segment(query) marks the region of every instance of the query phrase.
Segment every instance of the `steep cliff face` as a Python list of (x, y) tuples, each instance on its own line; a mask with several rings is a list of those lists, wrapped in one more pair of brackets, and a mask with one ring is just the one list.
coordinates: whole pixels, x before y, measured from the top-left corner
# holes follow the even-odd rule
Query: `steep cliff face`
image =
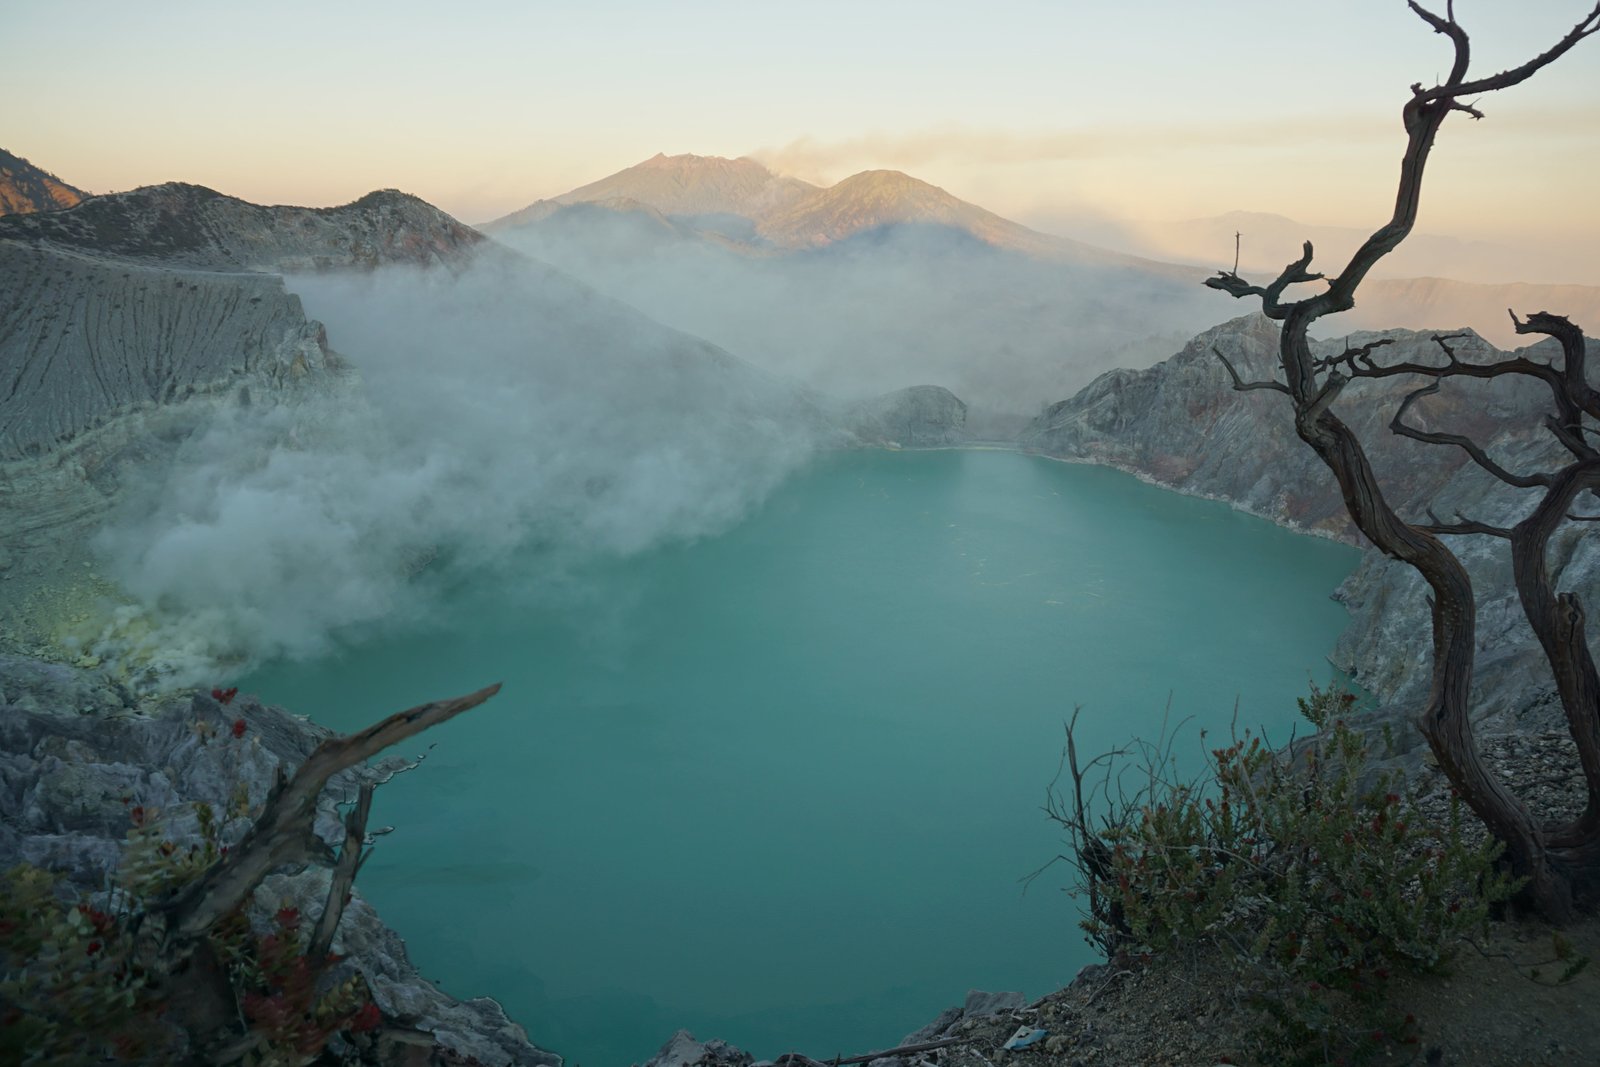
[[(1070, 399), (1052, 406), (1023, 432), (1022, 445), (1051, 456), (1118, 466), (1184, 492), (1224, 499), (1277, 522), (1360, 544), (1333, 478), (1294, 433), (1285, 397), (1270, 391), (1237, 392), (1213, 349), (1223, 352), (1246, 380), (1272, 377), (1278, 329), (1258, 314), (1231, 321), (1199, 335), (1174, 357), (1145, 371), (1111, 371)], [(1511, 525), (1528, 505), (1526, 494), (1491, 479), (1455, 448), (1427, 445), (1392, 434), (1388, 425), (1403, 397), (1419, 384), (1399, 377), (1353, 383), (1335, 406), (1364, 442), (1388, 498), (1405, 517), (1422, 520), (1428, 507), (1445, 516), (1461, 512), (1485, 522)], [(1332, 658), (1383, 700), (1410, 707), (1426, 695), (1430, 634), (1425, 589), (1411, 571), (1371, 550), (1340, 592), (1353, 617)], [(1519, 610), (1501, 544), (1477, 536), (1450, 539), (1469, 566), (1479, 598), (1479, 713), (1518, 711), (1546, 698), (1541, 658)], [(1468, 434), (1513, 469), (1534, 469), (1551, 456), (1538, 386), (1503, 382), (1454, 382), (1414, 405), (1408, 420), (1426, 428)], [(1600, 552), (1574, 528), (1552, 545), (1551, 565), (1562, 587), (1600, 596)], [(1439, 364), (1444, 358), (1431, 336), (1407, 331), (1352, 335), (1356, 346), (1382, 335), (1396, 339), (1382, 359)], [(1452, 343), (1463, 362), (1486, 362), (1502, 354), (1474, 334)], [(1548, 341), (1529, 352), (1536, 359), (1560, 357)], [(1320, 343), (1319, 355), (1342, 352), (1342, 343)]]
[(242, 387), (249, 381), (267, 389), (334, 369), (320, 325), (306, 319), (299, 302), (273, 273), (461, 262), (483, 241), (477, 233), (414, 197), (392, 191), (376, 192), (342, 208), (320, 209), (257, 206), (196, 186), (175, 183), (90, 199), (69, 211), (0, 219), (0, 460), (38, 454), (121, 412)]
[(0, 355), (0, 461), (37, 455), (114, 416), (144, 407), (175, 403), (198, 394), (233, 390), (248, 403), (250, 385), (267, 388), (329, 373), (336, 366), (319, 325), (306, 319), (298, 298), (286, 292), (281, 277), (169, 269), (97, 258), (56, 248), (0, 242)]

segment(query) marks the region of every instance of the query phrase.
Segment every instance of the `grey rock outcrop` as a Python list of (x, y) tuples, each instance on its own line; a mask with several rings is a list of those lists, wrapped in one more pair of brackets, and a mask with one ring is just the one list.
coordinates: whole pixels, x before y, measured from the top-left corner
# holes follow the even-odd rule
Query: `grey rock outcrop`
[(843, 426), (864, 443), (905, 447), (934, 447), (958, 444), (967, 439), (966, 426), (966, 404), (946, 388), (930, 385), (922, 385), (899, 390), (850, 405), (842, 415)]
[(756, 1061), (753, 1055), (719, 1039), (714, 1039), (704, 1042), (699, 1041), (687, 1030), (679, 1029), (642, 1067), (748, 1067)]
[[(1116, 466), (1183, 492), (1226, 500), (1281, 524), (1360, 544), (1333, 478), (1295, 434), (1285, 398), (1271, 391), (1237, 392), (1212, 348), (1222, 351), (1247, 380), (1272, 377), (1278, 329), (1266, 318), (1254, 314), (1205, 331), (1169, 360), (1143, 371), (1112, 371), (1034, 420), (1021, 437), (1023, 446), (1056, 457)], [(1491, 479), (1456, 448), (1424, 444), (1392, 434), (1388, 423), (1406, 394), (1420, 383), (1399, 377), (1354, 382), (1335, 407), (1363, 440), (1386, 492), (1403, 516), (1425, 521), (1425, 509), (1510, 526), (1530, 505), (1526, 494)], [(1339, 592), (1353, 617), (1331, 658), (1399, 714), (1425, 697), (1431, 638), (1424, 587), (1410, 570), (1370, 550)], [(1456, 537), (1451, 543), (1467, 564), (1479, 599), (1479, 652), (1476, 683), (1477, 715), (1517, 714), (1549, 698), (1543, 662), (1519, 609), (1501, 544), (1485, 537)], [(1534, 469), (1552, 456), (1537, 384), (1503, 380), (1495, 382), (1455, 382), (1413, 405), (1409, 418), (1416, 425), (1470, 435), (1512, 469)], [(1584, 593), (1592, 604), (1600, 593), (1600, 554), (1583, 529), (1573, 528), (1552, 543), (1551, 565), (1560, 587)], [(1390, 331), (1351, 336), (1351, 345), (1391, 336), (1395, 344), (1378, 351), (1383, 360), (1442, 363), (1444, 357), (1430, 335)], [(1503, 354), (1471, 333), (1452, 343), (1463, 362), (1486, 362)], [(1526, 351), (1535, 359), (1559, 358), (1559, 350), (1547, 341)], [(1322, 356), (1343, 351), (1342, 341), (1318, 343)]]
[(1013, 991), (997, 992), (970, 990), (962, 1005), (948, 1008), (928, 1024), (904, 1036), (900, 1041), (901, 1046), (920, 1044), (935, 1041), (946, 1036), (963, 1020), (977, 1019), (1019, 1011), (1027, 1007), (1027, 999), (1022, 993)]
[[(277, 774), (300, 763), (329, 731), (243, 696), (226, 708), (206, 694), (184, 693), (144, 702), (100, 673), (14, 656), (0, 656), (0, 870), (22, 862), (59, 871), (86, 890), (98, 890), (117, 867), (133, 806), (161, 819), (170, 838), (182, 847), (198, 839), (197, 803), (225, 812), (242, 792), (252, 805), (263, 801)], [(342, 919), (333, 949), (363, 976), (386, 1017), (431, 1034), (439, 1046), (483, 1064), (559, 1067), (561, 1057), (535, 1047), (492, 999), (457, 1001), (418, 974), (407, 958), (404, 944), (357, 892)], [(287, 902), (309, 916), (319, 913), (327, 894), (328, 871), (312, 869), (274, 874), (257, 890), (258, 912), (269, 915)], [(342, 837), (336, 803), (351, 798), (361, 775), (381, 776), (382, 767), (338, 776), (322, 797), (316, 829), (330, 843)], [(237, 840), (247, 827), (243, 819), (227, 826), (224, 840)], [(232, 734), (235, 720), (244, 723), (242, 737)]]

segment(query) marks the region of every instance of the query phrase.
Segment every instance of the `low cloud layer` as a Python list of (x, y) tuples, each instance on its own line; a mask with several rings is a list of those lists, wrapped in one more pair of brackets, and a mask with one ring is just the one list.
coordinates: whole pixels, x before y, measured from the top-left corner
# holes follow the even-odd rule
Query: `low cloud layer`
[(1239, 312), (1229, 300), (1187, 278), (1102, 262), (1045, 262), (996, 248), (957, 230), (931, 225), (904, 225), (866, 231), (821, 249), (767, 254), (735, 251), (697, 233), (669, 227), (651, 213), (578, 205), (536, 224), (495, 233), (496, 238), (558, 266), (675, 327), (709, 339), (768, 371), (797, 379), (820, 391), (852, 400), (918, 384), (943, 385), (978, 410), (1027, 417), (1075, 392), (1098, 374), (1115, 366), (1143, 366), (1169, 355), (1196, 331)]
[(149, 485), (131, 487), (123, 513), (98, 538), (110, 572), (146, 609), (125, 611), (106, 639), (108, 653), (140, 645), (178, 678), (247, 649), (256, 657), (319, 655), (341, 636), (417, 620), (427, 611), (436, 587), (466, 572), (502, 567), (515, 553), (538, 552), (537, 584), (593, 556), (629, 554), (716, 531), (735, 521), (811, 454), (824, 432), (814, 410), (795, 389), (540, 267), (492, 259), (459, 276), (411, 271), (291, 280), (311, 315), (326, 323), (332, 345), (358, 368), (360, 380), (335, 393), (220, 412), (209, 428), (186, 443), (175, 466)]

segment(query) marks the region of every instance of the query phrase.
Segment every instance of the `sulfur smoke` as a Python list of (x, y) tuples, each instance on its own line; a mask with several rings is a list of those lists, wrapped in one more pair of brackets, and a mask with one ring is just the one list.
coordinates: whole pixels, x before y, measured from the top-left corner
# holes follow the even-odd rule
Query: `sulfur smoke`
[(101, 643), (106, 654), (126, 654), (133, 645), (168, 678), (191, 681), (219, 661), (319, 655), (342, 638), (424, 620), (442, 585), (491, 571), (531, 589), (594, 558), (632, 554), (712, 533), (739, 519), (824, 441), (827, 426), (803, 391), (535, 264), (491, 255), (461, 273), (387, 269), (372, 274), (291, 278), (309, 313), (327, 326), (331, 345), (356, 369), (356, 380), (273, 404), (226, 408), (183, 446), (176, 463), (127, 493), (124, 508), (96, 541), (110, 572), (144, 609), (124, 609)]

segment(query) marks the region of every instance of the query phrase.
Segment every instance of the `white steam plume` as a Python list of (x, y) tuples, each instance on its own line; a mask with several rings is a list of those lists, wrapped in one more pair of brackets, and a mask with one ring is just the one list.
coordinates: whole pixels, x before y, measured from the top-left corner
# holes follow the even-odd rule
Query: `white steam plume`
[[(496, 567), (517, 551), (536, 548), (548, 569), (596, 554), (627, 554), (714, 531), (736, 520), (809, 455), (825, 431), (813, 407), (797, 390), (699, 341), (664, 327), (545, 268), (506, 258), (488, 258), (460, 275), (392, 269), (365, 276), (323, 276), (290, 282), (362, 378), (349, 388), (295, 402), (227, 410), (189, 441), (157, 482), (131, 490), (122, 514), (97, 539), (111, 573), (145, 608), (123, 613), (102, 644), (108, 655), (138, 643), (175, 680), (194, 680), (224, 657), (320, 654), (338, 634), (414, 619), (426, 609), (439, 570)], [(437, 549), (442, 563), (416, 573)]]

